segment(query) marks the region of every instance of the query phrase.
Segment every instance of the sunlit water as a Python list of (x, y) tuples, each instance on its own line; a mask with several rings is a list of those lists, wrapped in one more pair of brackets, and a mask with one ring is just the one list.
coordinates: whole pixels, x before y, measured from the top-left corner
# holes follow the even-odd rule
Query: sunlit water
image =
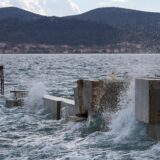
[[(145, 135), (145, 127), (137, 122), (134, 117), (134, 81), (136, 77), (160, 75), (160, 55), (64, 55), (60, 55), (0, 55), (0, 63), (5, 64), (5, 78), (8, 85), (6, 85), (6, 95), (8, 95), (9, 91), (15, 88), (26, 89), (31, 91), (29, 97), (26, 101), (26, 104), (24, 108), (8, 109), (4, 107), (4, 98), (0, 97), (0, 160), (38, 160), (43, 159), (54, 160), (134, 160), (132, 159), (143, 160), (160, 159), (160, 144)], [(130, 85), (126, 94), (122, 97), (121, 108), (116, 115), (112, 115), (112, 120), (110, 126), (110, 131), (106, 132), (105, 128), (99, 127), (99, 124), (90, 119), (88, 122), (77, 123), (52, 120), (50, 113), (46, 112), (42, 102), (40, 100), (43, 94), (47, 92), (53, 95), (73, 98), (73, 89), (75, 86), (75, 81), (79, 79), (103, 79), (113, 72), (115, 72), (117, 76), (123, 76), (127, 71), (130, 79)], [(102, 115), (105, 120), (105, 113)]]

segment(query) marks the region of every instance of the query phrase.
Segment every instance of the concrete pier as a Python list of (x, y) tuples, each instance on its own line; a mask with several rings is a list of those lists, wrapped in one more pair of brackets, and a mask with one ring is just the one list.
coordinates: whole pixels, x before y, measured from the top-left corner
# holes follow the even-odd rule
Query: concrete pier
[(4, 95), (4, 69), (3, 65), (0, 65), (0, 94), (3, 95)]
[(160, 79), (150, 78), (145, 78), (141, 79), (137, 79), (135, 83), (135, 111), (136, 119), (139, 121), (149, 124), (160, 124)]
[(160, 79), (152, 78), (142, 78), (140, 79), (136, 79), (135, 86), (135, 115), (137, 120), (146, 124), (147, 128), (147, 135), (157, 140), (160, 140)]
[(43, 98), (44, 102), (44, 106), (53, 114), (53, 118), (57, 120), (60, 120), (62, 118), (63, 110), (65, 110), (67, 107), (67, 109), (66, 113), (67, 111), (69, 115), (68, 116), (73, 114), (74, 112), (75, 107), (73, 106), (75, 106), (75, 102), (72, 100), (67, 99), (53, 96), (47, 95), (46, 94)]
[(77, 81), (77, 87), (75, 90), (75, 105), (77, 109), (77, 112), (79, 112), (79, 115), (84, 115), (89, 114), (89, 115), (96, 112), (102, 112), (105, 110), (109, 111), (113, 111), (117, 109), (117, 106), (120, 100), (120, 94), (123, 89), (124, 91), (125, 85), (126, 84), (122, 81), (118, 81), (98, 80), (81, 80)]

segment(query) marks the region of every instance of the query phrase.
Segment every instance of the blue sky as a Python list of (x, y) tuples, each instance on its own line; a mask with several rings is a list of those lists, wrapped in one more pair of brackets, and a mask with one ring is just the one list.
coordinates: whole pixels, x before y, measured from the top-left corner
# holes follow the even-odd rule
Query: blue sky
[(13, 6), (28, 10), (39, 14), (51, 16), (63, 16), (77, 14), (82, 13), (95, 8), (106, 7), (121, 7), (134, 9), (148, 11), (156, 12), (160, 12), (160, 0), (0, 0), (0, 7), (4, 7)]

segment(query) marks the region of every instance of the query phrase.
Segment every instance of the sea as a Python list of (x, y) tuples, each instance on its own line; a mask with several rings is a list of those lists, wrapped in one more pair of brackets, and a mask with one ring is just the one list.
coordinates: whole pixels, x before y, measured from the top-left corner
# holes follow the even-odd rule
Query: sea
[[(160, 77), (160, 54), (81, 54), (5, 54), (0, 54), (0, 64), (4, 64), (5, 80), (5, 96), (0, 96), (0, 160), (160, 160), (160, 143), (147, 136), (146, 131), (146, 127), (135, 119), (134, 105), (135, 103), (135, 79), (142, 77)], [(127, 80), (129, 85), (125, 93), (121, 94), (120, 108), (116, 113), (112, 113), (110, 121), (107, 128), (92, 118), (89, 118), (88, 121), (77, 123), (63, 119), (58, 121), (52, 119), (52, 115), (47, 111), (43, 105), (42, 98), (44, 94), (48, 94), (58, 96), (74, 99), (74, 95), (73, 90), (76, 86), (77, 79), (105, 79), (113, 73), (118, 77), (124, 77), (127, 73)], [(5, 108), (5, 99), (10, 96), (10, 91), (15, 89), (24, 89), (29, 91), (29, 96), (25, 101), (25, 106), (21, 108)], [(103, 112), (102, 117), (105, 121), (106, 112)]]

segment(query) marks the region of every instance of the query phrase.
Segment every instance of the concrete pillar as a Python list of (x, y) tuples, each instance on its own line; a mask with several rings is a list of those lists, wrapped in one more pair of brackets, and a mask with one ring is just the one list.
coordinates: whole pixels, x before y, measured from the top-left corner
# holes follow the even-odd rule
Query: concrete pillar
[(135, 115), (137, 120), (146, 124), (147, 124), (146, 127), (148, 136), (149, 136), (157, 140), (160, 140), (160, 79), (152, 78), (144, 78), (140, 79), (136, 79), (135, 86)]
[(102, 112), (102, 111), (107, 109), (112, 111), (116, 109), (114, 108), (117, 108), (117, 104), (119, 103), (120, 97), (120, 93), (123, 88), (124, 90), (124, 85), (125, 83), (121, 81), (116, 81), (98, 80), (81, 80), (77, 81), (77, 87), (75, 90), (75, 105), (79, 110), (79, 114), (81, 115), (90, 114), (96, 112)]
[(160, 124), (160, 79), (148, 78), (144, 78), (142, 79), (136, 79), (135, 86), (135, 115), (137, 120), (148, 124)]
[(3, 95), (4, 95), (4, 69), (3, 65), (0, 65), (0, 94)]
[(43, 98), (44, 102), (44, 106), (52, 113), (54, 119), (60, 120), (62, 117), (62, 111), (65, 107), (66, 108), (69, 110), (67, 111), (71, 113), (68, 114), (71, 114), (72, 110), (74, 110), (75, 107), (74, 106), (75, 104), (73, 100), (71, 100), (63, 98), (53, 96), (47, 95), (46, 94)]

